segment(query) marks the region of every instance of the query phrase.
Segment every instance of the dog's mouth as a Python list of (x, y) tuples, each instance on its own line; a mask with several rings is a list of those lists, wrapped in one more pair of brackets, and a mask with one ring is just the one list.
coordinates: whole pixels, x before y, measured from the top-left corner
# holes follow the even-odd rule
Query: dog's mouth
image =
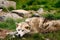
[(30, 37), (32, 35), (28, 33), (26, 33), (26, 34), (22, 36), (18, 35), (15, 35), (16, 37), (21, 38), (26, 37)]

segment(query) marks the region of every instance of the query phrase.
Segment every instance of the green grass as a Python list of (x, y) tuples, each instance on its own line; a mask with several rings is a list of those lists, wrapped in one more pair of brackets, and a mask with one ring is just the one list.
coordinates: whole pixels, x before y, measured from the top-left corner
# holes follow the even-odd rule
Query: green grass
[(46, 38), (50, 39), (51, 40), (60, 40), (60, 31), (55, 32), (46, 33), (42, 33), (38, 34), (40, 33), (34, 34), (29, 36), (29, 35), (26, 36), (21, 38), (17, 37), (13, 38), (10, 36), (8, 36), (4, 39), (2, 40), (46, 40)]
[[(31, 35), (26, 35), (26, 36), (21, 38), (17, 37), (13, 38), (9, 35), (4, 39), (0, 39), (3, 40), (45, 40), (45, 38), (49, 38), (51, 40), (60, 40), (60, 31), (58, 31), (56, 32), (44, 33), (39, 33)], [(14, 20), (10, 18), (9, 18), (3, 22), (0, 22), (0, 28), (12, 30), (15, 30), (16, 26), (15, 22), (21, 22), (25, 20), (25, 18), (21, 20), (22, 19), (16, 20)]]
[(59, 20), (60, 18), (60, 13), (50, 14), (52, 13), (46, 13), (48, 14), (43, 14), (42, 16), (48, 19), (53, 20)]
[(13, 10), (15, 9), (11, 6), (7, 8), (6, 7), (2, 7), (4, 12), (8, 12)]
[(9, 7), (8, 8), (9, 11), (11, 11), (15, 9), (11, 6)]
[(11, 18), (7, 18), (4, 22), (0, 22), (0, 28), (8, 29), (11, 30), (15, 30), (16, 28), (16, 23), (17, 23), (21, 22), (25, 20), (25, 18), (23, 19), (18, 19), (14, 20)]
[[(60, 0), (13, 0), (11, 1), (15, 1), (17, 5), (16, 4), (17, 9), (21, 9), (30, 10), (37, 10), (42, 6), (40, 5), (44, 5), (44, 7), (42, 7), (46, 10), (56, 9), (56, 8), (60, 9), (60, 5), (58, 4), (60, 4)], [(45, 33), (40, 33), (39, 35), (39, 33), (31, 35), (31, 36), (28, 35), (24, 37), (26, 39), (15, 37), (17, 38), (11, 38), (11, 36), (8, 36), (4, 39), (0, 39), (1, 40), (45, 40), (45, 38), (49, 38), (51, 40), (60, 40), (60, 31), (55, 32)], [(12, 30), (15, 30), (16, 28), (16, 24), (14, 23), (19, 22), (17, 23), (22, 22), (26, 19), (25, 18), (21, 20), (21, 19), (14, 20), (10, 18), (9, 18), (3, 22), (0, 22), (0, 28)], [(59, 13), (53, 14), (45, 14), (42, 16), (48, 19), (55, 20), (60, 19), (60, 11)], [(7, 11), (8, 10), (4, 7), (3, 6), (3, 11)], [(14, 9), (11, 7), (8, 8), (10, 11)]]
[[(10, 1), (15, 1), (16, 3), (16, 7), (17, 9), (21, 9), (32, 10), (38, 10), (42, 4), (43, 5), (45, 6), (43, 8), (50, 10), (51, 9), (60, 8), (60, 4), (59, 6), (60, 2), (60, 0), (12, 0)], [(40, 6), (35, 6), (35, 5), (39, 5)], [(30, 6), (31, 6), (31, 7), (30, 8)]]

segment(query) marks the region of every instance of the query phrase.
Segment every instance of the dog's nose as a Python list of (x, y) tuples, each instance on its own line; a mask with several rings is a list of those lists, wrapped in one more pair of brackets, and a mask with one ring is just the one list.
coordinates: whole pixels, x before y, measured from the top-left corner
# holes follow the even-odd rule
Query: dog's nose
[(21, 38), (21, 35), (19, 33), (18, 37)]
[(20, 37), (20, 34), (17, 36)]

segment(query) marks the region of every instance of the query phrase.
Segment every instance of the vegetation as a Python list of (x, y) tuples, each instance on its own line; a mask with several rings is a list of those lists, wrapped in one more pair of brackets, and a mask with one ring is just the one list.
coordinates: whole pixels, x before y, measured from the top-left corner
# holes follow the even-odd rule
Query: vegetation
[[(49, 10), (51, 9), (60, 8), (60, 4), (59, 6), (60, 2), (60, 0), (11, 0), (14, 1), (18, 4), (16, 6), (18, 10), (19, 9), (20, 9), (33, 10), (37, 10), (41, 7), (45, 8)], [(41, 6), (42, 5), (44, 6)]]
[[(60, 10), (60, 0), (11, 0), (16, 2), (16, 6), (17, 8), (16, 9), (25, 9), (25, 10), (38, 10), (40, 7), (43, 7), (45, 10), (53, 10), (53, 9), (57, 9)], [(23, 38), (18, 38), (17, 36), (16, 38), (12, 38), (10, 36), (8, 36), (4, 39), (3, 40), (45, 40), (45, 38), (49, 38), (50, 40), (60, 40), (60, 31), (57, 31), (57, 32), (50, 32), (50, 33), (40, 33), (40, 34), (39, 33), (38, 34), (33, 34), (33, 35), (31, 35), (30, 36), (28, 35)], [(15, 30), (16, 26), (15, 22), (23, 22), (25, 20), (25, 18), (21, 20), (21, 19), (13, 20), (14, 19), (8, 18), (7, 20), (4, 21), (4, 22), (0, 22), (0, 28), (3, 28), (3, 29)], [(41, 15), (44, 17), (51, 20), (57, 20), (57, 19), (60, 19), (60, 12), (58, 12), (54, 14), (49, 13)], [(10, 11), (13, 10), (13, 7), (9, 7), (8, 10), (5, 7), (3, 7), (3, 11), (8, 11), (9, 10)], [(24, 38), (26, 38), (24, 39)], [(33, 15), (32, 16), (33, 16)], [(2, 40), (2, 39), (1, 39)]]
[(6, 7), (2, 7), (4, 12), (8, 12), (13, 10), (15, 9), (11, 6), (7, 8)]
[(11, 11), (15, 9), (11, 6), (12, 7), (8, 7), (8, 10)]
[(6, 12), (8, 12), (8, 10), (4, 7), (3, 6), (3, 11)]
[[(40, 33), (31, 35), (27, 35), (23, 38), (21, 38), (17, 37), (13, 38), (10, 36), (8, 36), (4, 39), (0, 39), (2, 40), (45, 40), (47, 38), (51, 40), (60, 40), (60, 31), (55, 32), (46, 33), (42, 33), (38, 34)], [(12, 30), (15, 30), (16, 26), (15, 22), (21, 22), (25, 20), (25, 18), (21, 20), (21, 19), (14, 20), (10, 18), (9, 18), (3, 22), (0, 22), (0, 28)], [(54, 14), (54, 17), (53, 15), (53, 14), (45, 14), (44, 16), (47, 18), (54, 19), (55, 16), (55, 18), (60, 19), (60, 15), (59, 17), (60, 12), (59, 14)], [(24, 39), (24, 38), (25, 38), (26, 39)]]
[(12, 30), (15, 30), (16, 28), (16, 23), (18, 23), (24, 21), (24, 19), (20, 19), (14, 20), (11, 18), (7, 18), (4, 22), (0, 22), (0, 28)]
[(27, 35), (24, 37), (20, 38), (18, 37), (12, 38), (10, 35), (5, 38), (6, 39), (0, 39), (3, 40), (44, 40), (48, 39), (53, 40), (60, 40), (60, 31), (56, 32), (52, 32), (48, 33), (40, 33), (39, 35), (39, 33), (31, 35)]
[(49, 13), (47, 14), (43, 14), (42, 16), (48, 19), (53, 20), (59, 20), (60, 18), (60, 13), (57, 13), (53, 14)]

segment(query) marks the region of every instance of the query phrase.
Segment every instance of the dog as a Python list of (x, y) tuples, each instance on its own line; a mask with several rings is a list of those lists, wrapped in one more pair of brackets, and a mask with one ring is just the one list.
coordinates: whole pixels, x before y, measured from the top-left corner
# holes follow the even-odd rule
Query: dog
[(27, 23), (23, 22), (17, 24), (17, 29), (16, 27), (17, 34), (16, 35), (21, 37), (25, 34), (30, 32), (30, 27)]
[(31, 34), (38, 33), (42, 33), (54, 31), (60, 30), (60, 22), (59, 24), (60, 20), (55, 20), (47, 21), (49, 20), (45, 21), (45, 18), (41, 17), (32, 17), (34, 18), (29, 18), (24, 21), (26, 22), (17, 23), (17, 27), (16, 28), (17, 34), (15, 35), (22, 37), (26, 34), (28, 33)]
[(41, 30), (41, 27), (43, 23), (45, 18), (41, 17), (42, 18), (38, 17), (32, 17), (34, 18), (29, 18), (24, 21), (26, 22), (17, 23), (17, 29), (16, 27), (17, 34), (15, 35), (20, 36), (21, 36), (21, 37), (27, 33), (33, 33), (31, 34), (41, 32), (42, 28)]

